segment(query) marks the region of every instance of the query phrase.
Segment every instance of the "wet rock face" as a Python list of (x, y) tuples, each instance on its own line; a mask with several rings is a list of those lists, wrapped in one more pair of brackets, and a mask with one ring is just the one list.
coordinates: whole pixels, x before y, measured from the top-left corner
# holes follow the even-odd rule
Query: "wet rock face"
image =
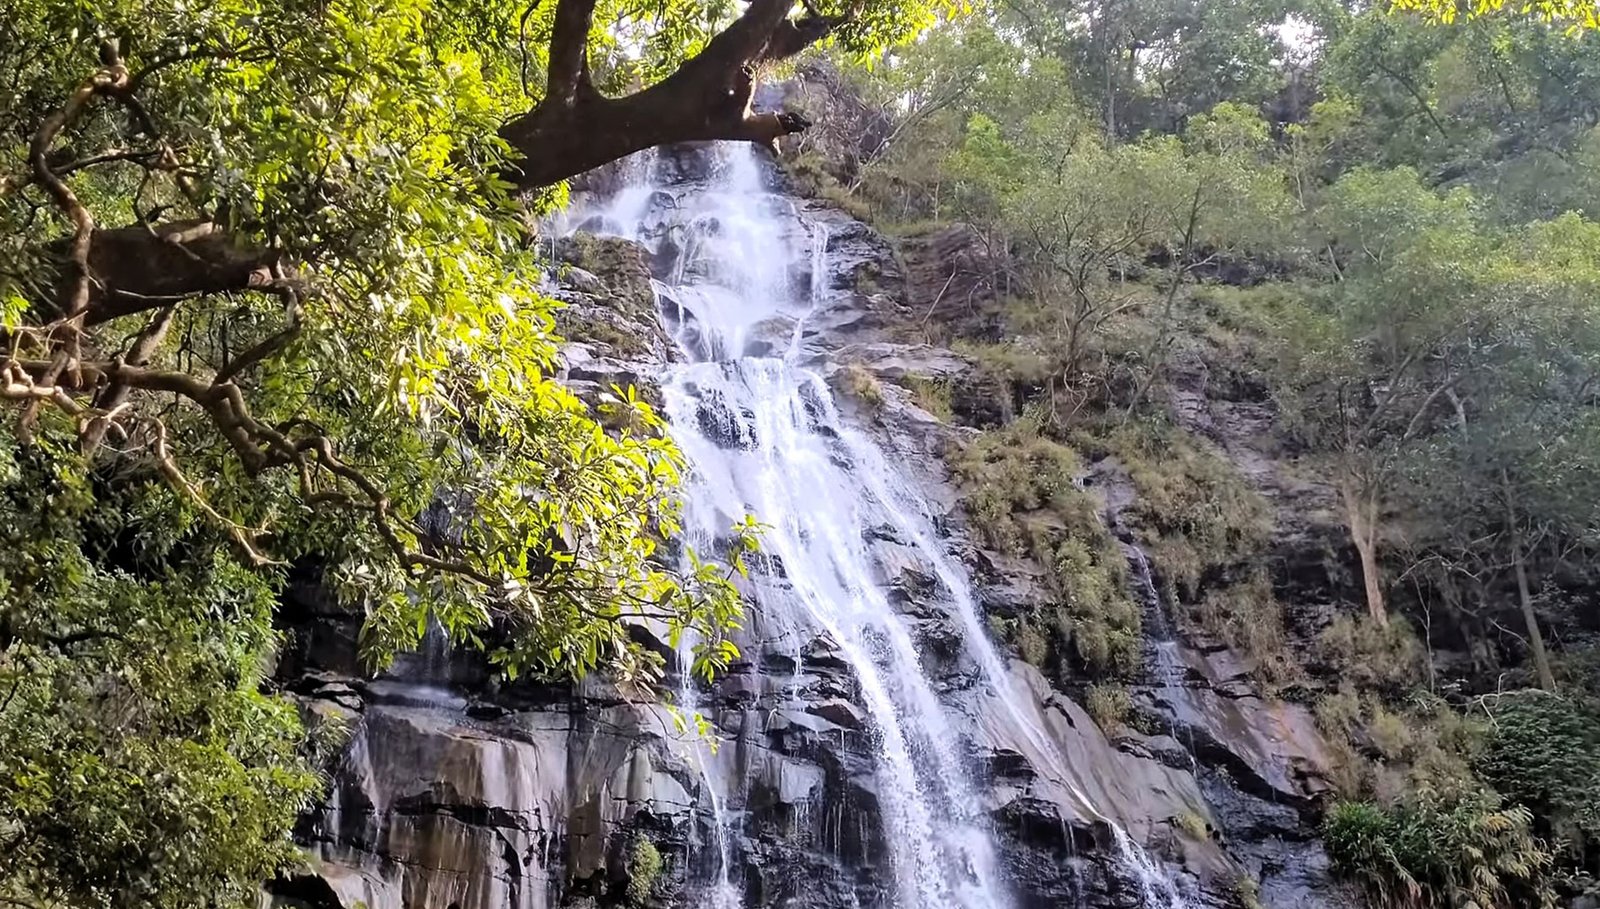
[[(309, 573), (293, 586), (279, 683), (301, 700), (312, 725), (349, 731), (327, 799), (303, 819), (298, 833), (313, 859), (311, 872), (273, 886), (279, 904), (350, 909), (496, 909), (624, 905), (640, 843), (651, 844), (662, 864), (648, 886), (651, 907), (712, 906), (714, 893), (735, 894), (741, 907), (876, 909), (895, 901), (873, 723), (840, 642), (752, 614), (740, 643), (743, 656), (713, 687), (666, 683), (710, 721), (721, 744), (715, 754), (663, 706), (631, 702), (599, 680), (576, 686), (501, 682), (476, 658), (429, 648), (378, 679), (364, 675), (354, 652), (360, 616), (338, 608)], [(1235, 883), (1242, 874), (1262, 880), (1262, 905), (1276, 909), (1331, 907), (1323, 858), (1310, 819), (1321, 788), (1320, 741), (1303, 711), (1262, 698), (1220, 652), (1193, 649), (1182, 684), (1140, 690), (1140, 708), (1171, 719), (1169, 736), (1106, 735), (1080, 706), (1020, 660), (1005, 664), (1009, 705), (979, 679), (934, 567), (885, 519), (865, 535), (876, 582), (910, 626), (937, 694), (954, 717), (959, 751), (975, 769), (1016, 909), (1136, 909), (1152, 903), (1118, 845), (1114, 823), (1139, 842), (1195, 909), (1237, 905)], [(970, 366), (950, 350), (907, 341), (902, 329), (925, 312), (933, 273), (913, 255), (906, 266), (883, 237), (837, 211), (803, 201), (799, 206), (827, 229), (827, 292), (802, 327), (798, 350), (822, 372), (850, 362), (884, 381), (883, 402), (848, 413), (932, 504), (944, 548), (966, 565), (985, 610), (1002, 615), (1041, 595), (1031, 568), (983, 551), (963, 534), (958, 503), (943, 474), (941, 453), (962, 435), (918, 407), (897, 380), (932, 375), (960, 384)], [(573, 343), (564, 350), (565, 377), (582, 397), (619, 382), (648, 383), (676, 353), (659, 318), (651, 270), (677, 267), (677, 252), (654, 256), (626, 241), (581, 235), (557, 243), (553, 293), (570, 304), (560, 318)], [(698, 418), (729, 449), (755, 443), (735, 430), (749, 421), (708, 404)], [(666, 167), (686, 182), (707, 178), (706, 158), (691, 149), (668, 152)], [(760, 582), (780, 597), (787, 581), (782, 563), (770, 558), (760, 566)], [(789, 344), (794, 325), (756, 326), (759, 342)], [(826, 401), (809, 399), (801, 406), (822, 427)], [(924, 259), (956, 241), (927, 238)]]

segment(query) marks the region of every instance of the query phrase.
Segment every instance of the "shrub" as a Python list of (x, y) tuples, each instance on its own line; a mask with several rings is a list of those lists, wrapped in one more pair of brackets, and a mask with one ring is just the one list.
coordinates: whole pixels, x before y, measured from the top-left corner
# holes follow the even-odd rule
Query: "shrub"
[[(1333, 784), (1345, 797), (1375, 797), (1384, 803), (1403, 791), (1426, 789), (1435, 793), (1456, 794), (1475, 791), (1483, 785), (1471, 770), (1472, 756), (1481, 748), (1482, 724), (1459, 712), (1438, 697), (1414, 696), (1403, 710), (1386, 706), (1370, 693), (1360, 696), (1348, 683), (1339, 692), (1323, 696), (1315, 705), (1315, 716), (1329, 747)], [(1383, 758), (1384, 766), (1374, 766), (1358, 752), (1356, 745)]]
[(645, 904), (652, 894), (663, 867), (663, 861), (658, 849), (650, 840), (642, 835), (636, 835), (630, 844), (626, 866), (627, 874), (626, 897), (629, 903), (636, 906)]
[(952, 388), (947, 380), (933, 379), (917, 376), (907, 376), (903, 384), (910, 390), (917, 405), (921, 408), (940, 420), (947, 423), (953, 422), (955, 417)]
[(1023, 339), (1013, 339), (1003, 343), (989, 343), (956, 338), (953, 344), (954, 350), (972, 360), (980, 372), (998, 379), (1005, 385), (1039, 386), (1059, 371), (1059, 367), (1051, 357)]
[(1011, 635), (1011, 641), (1021, 659), (1028, 663), (1037, 667), (1045, 667), (1049, 656), (1049, 640), (1032, 622), (1019, 622)]
[(1411, 754), (1416, 741), (1416, 735), (1404, 717), (1387, 709), (1381, 705), (1373, 705), (1367, 727), (1367, 733), (1374, 747), (1387, 761), (1399, 761), (1408, 758)]
[(1256, 569), (1241, 580), (1227, 586), (1208, 590), (1195, 609), (1195, 614), (1202, 628), (1219, 638), (1229, 646), (1244, 653), (1255, 662), (1255, 673), (1265, 681), (1280, 683), (1292, 681), (1301, 675), (1301, 670), (1288, 648), (1282, 607), (1276, 598), (1269, 578), (1264, 570)]
[(876, 376), (860, 364), (849, 364), (842, 367), (835, 375), (834, 382), (836, 387), (866, 404), (875, 411), (883, 406), (884, 400), (883, 391)]
[(1122, 729), (1132, 708), (1131, 696), (1126, 688), (1120, 685), (1108, 684), (1093, 684), (1086, 690), (1084, 708), (1104, 732), (1112, 733)]
[(1360, 698), (1352, 689), (1345, 687), (1335, 693), (1323, 696), (1316, 704), (1314, 710), (1318, 724), (1325, 734), (1342, 738), (1349, 738), (1360, 725), (1364, 713)]
[(1424, 650), (1408, 624), (1400, 617), (1392, 617), (1387, 625), (1380, 625), (1367, 617), (1341, 616), (1325, 629), (1318, 642), (1319, 655), (1344, 679), (1363, 688), (1375, 688), (1396, 692), (1409, 688), (1423, 679), (1426, 663)]
[(1010, 555), (1027, 555), (1029, 541), (1022, 515), (1047, 509), (1056, 499), (1067, 499), (1075, 490), (1074, 479), (1083, 468), (1075, 451), (1042, 436), (1039, 419), (1024, 417), (1000, 429), (982, 433), (957, 454), (951, 467), (965, 494), (965, 504), (979, 534), (987, 544)]
[(1254, 877), (1241, 872), (1234, 880), (1234, 893), (1239, 906), (1243, 909), (1265, 909), (1260, 897), (1260, 884)]
[[(1127, 565), (1120, 547), (1100, 520), (1098, 500), (1074, 483), (1083, 466), (1074, 450), (1043, 435), (1043, 417), (1034, 411), (1002, 428), (982, 433), (955, 456), (952, 466), (975, 532), (987, 544), (1010, 555), (1031, 557), (1044, 571), (1053, 601), (1020, 620), (1038, 634), (1055, 638), (1057, 655), (1075, 654), (1092, 674), (1129, 673), (1138, 669), (1140, 613), (1126, 591)], [(1030, 650), (1037, 655), (1045, 650), (1030, 640)]]
[(1336, 803), (1323, 824), (1324, 841), (1335, 872), (1359, 884), (1375, 909), (1548, 909), (1556, 904), (1552, 878), (1553, 855), (1546, 845), (1531, 833), (1529, 812), (1522, 807), (1503, 808), (1495, 795), (1480, 792), (1447, 801), (1425, 791), (1412, 801), (1386, 809), (1369, 802)]
[(1260, 552), (1270, 530), (1270, 512), (1265, 500), (1244, 481), (1234, 466), (1164, 420), (1144, 420), (1079, 434), (1076, 439), (1089, 453), (1114, 456), (1127, 469), (1139, 495), (1128, 512), (1143, 535), (1160, 574), (1181, 598), (1194, 599), (1203, 573), (1212, 568), (1234, 564)]
[(1600, 716), (1578, 701), (1531, 689), (1501, 697), (1491, 711), (1493, 721), (1484, 750), (1477, 763), (1479, 771), (1507, 798), (1547, 817), (1555, 833), (1579, 842), (1600, 837)]

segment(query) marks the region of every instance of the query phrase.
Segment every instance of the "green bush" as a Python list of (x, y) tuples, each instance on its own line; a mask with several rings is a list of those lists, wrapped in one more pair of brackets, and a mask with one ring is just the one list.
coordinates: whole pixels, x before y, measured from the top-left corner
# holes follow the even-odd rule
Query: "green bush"
[(1336, 803), (1323, 824), (1324, 841), (1335, 872), (1359, 885), (1375, 909), (1548, 909), (1556, 904), (1552, 879), (1553, 853), (1530, 830), (1531, 814), (1522, 807), (1503, 808), (1493, 794), (1478, 793), (1447, 801), (1424, 791), (1414, 800), (1388, 809), (1366, 801)]
[(1241, 909), (1265, 909), (1260, 897), (1260, 884), (1255, 878), (1242, 872), (1234, 881), (1234, 893)]
[(1102, 730), (1109, 734), (1119, 731), (1123, 727), (1132, 708), (1132, 699), (1127, 689), (1121, 685), (1109, 684), (1093, 684), (1087, 689), (1084, 701), (1084, 708)]
[(1491, 710), (1492, 722), (1486, 746), (1477, 764), (1480, 773), (1509, 799), (1547, 818), (1556, 834), (1575, 841), (1600, 838), (1600, 718), (1593, 709), (1575, 700), (1533, 690), (1502, 696)]
[(1385, 704), (1371, 691), (1361, 694), (1348, 680), (1338, 692), (1325, 695), (1315, 703), (1315, 716), (1328, 748), (1332, 784), (1345, 798), (1373, 798), (1386, 803), (1406, 791), (1428, 790), (1437, 793), (1459, 794), (1479, 790), (1483, 784), (1473, 770), (1474, 757), (1482, 748), (1484, 723), (1453, 708), (1440, 697), (1414, 694), (1402, 705)]
[(975, 362), (979, 372), (997, 379), (1006, 387), (1013, 385), (1038, 386), (1059, 372), (1060, 367), (1050, 355), (1038, 349), (1024, 338), (1011, 340), (1004, 343), (991, 343), (960, 339), (953, 341), (953, 349)]
[(1026, 662), (1037, 667), (1046, 667), (1050, 654), (1049, 639), (1032, 622), (1020, 622), (1011, 634), (1010, 639), (1020, 658)]
[(952, 388), (948, 380), (927, 378), (919, 376), (907, 376), (902, 383), (911, 391), (917, 406), (945, 423), (953, 422), (955, 417)]
[(1026, 417), (1004, 427), (980, 434), (955, 457), (952, 469), (963, 489), (966, 507), (980, 536), (989, 545), (1010, 555), (1029, 555), (1028, 514), (1050, 509), (1052, 505), (1069, 501), (1077, 491), (1073, 480), (1082, 470), (1081, 462), (1074, 450), (1042, 436), (1039, 419)]
[(1383, 706), (1374, 704), (1367, 725), (1367, 734), (1373, 746), (1384, 759), (1390, 761), (1404, 760), (1412, 756), (1417, 736), (1405, 717), (1389, 710)]
[(1079, 433), (1074, 440), (1090, 454), (1114, 456), (1128, 472), (1139, 495), (1128, 512), (1141, 533), (1159, 572), (1180, 599), (1195, 599), (1202, 576), (1210, 569), (1232, 565), (1260, 553), (1271, 529), (1270, 511), (1264, 499), (1250, 487), (1234, 466), (1204, 446), (1197, 445), (1188, 434), (1163, 420), (1142, 420)]
[(1204, 842), (1208, 840), (1211, 834), (1210, 825), (1206, 818), (1198, 812), (1193, 810), (1186, 810), (1176, 818), (1176, 826), (1192, 839), (1198, 842)]
[(1412, 687), (1423, 679), (1426, 666), (1424, 649), (1407, 623), (1398, 616), (1392, 617), (1387, 625), (1380, 625), (1367, 617), (1339, 616), (1321, 635), (1318, 642), (1318, 655), (1342, 678), (1363, 688), (1374, 688), (1397, 693)]
[(663, 867), (663, 861), (658, 849), (650, 840), (642, 835), (636, 835), (630, 845), (627, 860), (627, 875), (626, 898), (629, 903), (636, 906), (645, 904), (652, 894)]

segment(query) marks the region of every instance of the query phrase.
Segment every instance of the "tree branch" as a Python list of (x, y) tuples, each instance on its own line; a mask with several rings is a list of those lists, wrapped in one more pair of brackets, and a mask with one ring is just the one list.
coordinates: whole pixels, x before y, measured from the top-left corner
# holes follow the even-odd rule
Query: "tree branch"
[[(86, 454), (91, 454), (99, 446), (116, 415), (127, 401), (131, 389), (128, 385), (114, 381), (96, 398), (95, 409), (104, 412), (105, 416), (94, 417), (82, 430), (82, 448)], [(161, 309), (136, 338), (127, 353), (121, 357), (119, 361), (135, 366), (144, 366), (151, 360), (164, 339), (177, 308), (175, 304)]]
[(794, 55), (827, 34), (843, 20), (809, 13), (790, 21), (794, 0), (753, 0), (741, 15), (709, 41), (704, 49), (658, 83), (622, 98), (607, 98), (592, 89), (586, 78), (586, 47), (593, 14), (593, 0), (563, 0), (557, 10), (549, 70), (551, 84), (545, 99), (533, 110), (504, 124), (499, 135), (523, 157), (504, 176), (523, 188), (548, 185), (641, 150), (670, 143), (718, 140), (746, 141), (774, 148), (777, 138), (807, 129), (811, 123), (796, 113), (752, 113), (749, 108), (761, 64)]
[(580, 85), (588, 82), (588, 46), (596, 0), (560, 0), (556, 9), (548, 58), (547, 83), (544, 103), (570, 108), (575, 104)]

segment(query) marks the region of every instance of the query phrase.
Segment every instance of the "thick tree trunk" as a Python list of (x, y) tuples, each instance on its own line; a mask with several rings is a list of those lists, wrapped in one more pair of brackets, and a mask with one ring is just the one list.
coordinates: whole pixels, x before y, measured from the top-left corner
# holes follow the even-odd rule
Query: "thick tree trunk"
[(1377, 553), (1377, 531), (1376, 496), (1362, 489), (1360, 483), (1348, 476), (1339, 488), (1346, 511), (1347, 528), (1358, 554), (1367, 609), (1370, 617), (1381, 626), (1387, 626), (1389, 619), (1383, 591), (1381, 573)]
[[(782, 136), (804, 130), (810, 124), (797, 114), (747, 114), (743, 103), (708, 103), (700, 93), (664, 82), (655, 87), (623, 98), (611, 99), (586, 89), (571, 106), (545, 105), (508, 123), (500, 132), (503, 139), (526, 154), (511, 177), (519, 186), (534, 187), (551, 184), (645, 149), (671, 143), (714, 140), (741, 140), (769, 146)], [(737, 95), (726, 90), (712, 92), (713, 100), (733, 100)]]

